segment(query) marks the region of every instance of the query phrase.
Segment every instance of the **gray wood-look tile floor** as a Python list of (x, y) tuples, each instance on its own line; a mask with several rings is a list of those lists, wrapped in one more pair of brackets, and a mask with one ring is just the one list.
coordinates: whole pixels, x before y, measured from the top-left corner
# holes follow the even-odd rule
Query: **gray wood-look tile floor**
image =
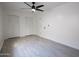
[(30, 35), (25, 37), (19, 38), (7, 39), (5, 40), (1, 51), (0, 54), (4, 54), (5, 55), (0, 55), (0, 56), (5, 57), (5, 56), (9, 57), (7, 56), (12, 57), (79, 57), (79, 50), (74, 49), (70, 47), (57, 43), (47, 39), (45, 39), (35, 35)]

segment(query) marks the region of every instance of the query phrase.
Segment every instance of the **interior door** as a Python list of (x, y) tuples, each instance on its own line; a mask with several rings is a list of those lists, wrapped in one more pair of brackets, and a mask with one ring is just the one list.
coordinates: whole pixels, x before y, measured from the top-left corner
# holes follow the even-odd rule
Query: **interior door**
[(13, 15), (9, 15), (8, 18), (8, 22), (7, 26), (8, 24), (7, 29), (8, 27), (7, 31), (8, 29), (7, 33), (8, 32), (7, 34), (9, 38), (14, 37), (20, 36), (19, 35), (20, 31), (19, 33), (20, 29), (18, 28), (20, 27), (19, 22), (19, 16)]

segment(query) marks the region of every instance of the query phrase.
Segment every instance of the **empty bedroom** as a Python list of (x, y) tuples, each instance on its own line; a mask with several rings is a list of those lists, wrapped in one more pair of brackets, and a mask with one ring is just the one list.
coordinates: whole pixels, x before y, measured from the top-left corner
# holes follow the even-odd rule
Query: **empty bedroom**
[(0, 2), (0, 57), (79, 57), (79, 2)]

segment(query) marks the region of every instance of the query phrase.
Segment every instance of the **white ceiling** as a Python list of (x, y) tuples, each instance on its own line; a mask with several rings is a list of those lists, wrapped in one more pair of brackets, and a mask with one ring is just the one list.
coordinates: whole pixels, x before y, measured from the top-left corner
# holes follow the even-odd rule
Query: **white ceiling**
[[(22, 11), (30, 11), (31, 13), (31, 11), (30, 7), (26, 5), (22, 2), (3, 2), (1, 3), (4, 8), (9, 9), (17, 10)], [(36, 4), (36, 6), (39, 5), (43, 4), (45, 6), (40, 9), (42, 9), (46, 11), (52, 9), (50, 8), (54, 8), (58, 6), (66, 3), (67, 2), (36, 2), (35, 6)], [(31, 5), (33, 4), (30, 2), (26, 2)]]

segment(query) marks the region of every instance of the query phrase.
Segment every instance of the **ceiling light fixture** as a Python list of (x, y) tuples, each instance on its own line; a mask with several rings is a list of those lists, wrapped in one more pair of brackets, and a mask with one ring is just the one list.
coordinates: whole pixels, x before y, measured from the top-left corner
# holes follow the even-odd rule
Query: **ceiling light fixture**
[(35, 12), (37, 10), (33, 9), (32, 8), (32, 12)]

